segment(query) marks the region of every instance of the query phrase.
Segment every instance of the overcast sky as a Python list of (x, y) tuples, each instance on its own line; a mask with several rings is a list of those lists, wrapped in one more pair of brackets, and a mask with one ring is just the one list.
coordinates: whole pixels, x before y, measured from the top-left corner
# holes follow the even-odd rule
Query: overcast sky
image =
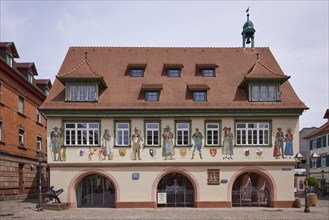
[(256, 30), (255, 39), (255, 47), (269, 47), (286, 75), (291, 76), (290, 82), (300, 98), (310, 109), (304, 112), (300, 120), (300, 129), (304, 127), (320, 126), (326, 122), (323, 118), (325, 112), (329, 105), (328, 89), (329, 85), (328, 72), (328, 0), (320, 1), (105, 1), (50, 1), (30, 1), (0, 0), (0, 42), (14, 42), (20, 57), (17, 62), (34, 62), (39, 74), (36, 78), (49, 78), (53, 81), (70, 46), (133, 46), (176, 47), (242, 47), (241, 33), (243, 24), (246, 20), (246, 9), (250, 6), (250, 19), (254, 24)]

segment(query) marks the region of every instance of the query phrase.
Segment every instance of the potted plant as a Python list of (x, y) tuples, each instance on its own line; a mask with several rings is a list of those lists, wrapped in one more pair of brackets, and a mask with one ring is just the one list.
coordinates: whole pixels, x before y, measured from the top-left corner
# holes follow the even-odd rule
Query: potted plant
[(319, 185), (319, 180), (316, 178), (312, 176), (308, 177), (305, 181), (305, 185), (307, 180), (307, 184), (309, 188), (307, 189), (309, 189), (307, 193), (309, 194), (307, 194), (309, 201), (309, 205), (315, 206), (317, 201), (317, 194), (315, 192), (315, 187), (318, 187)]

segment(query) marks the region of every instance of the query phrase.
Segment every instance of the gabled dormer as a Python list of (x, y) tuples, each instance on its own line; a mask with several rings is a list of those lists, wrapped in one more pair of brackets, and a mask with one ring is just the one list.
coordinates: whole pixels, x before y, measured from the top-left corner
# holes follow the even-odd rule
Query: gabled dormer
[(24, 77), (25, 78), (32, 84), (34, 83), (34, 76), (36, 76), (38, 75), (36, 67), (34, 63), (33, 62), (31, 63), (27, 62), (25, 63), (16, 63), (15, 66), (18, 71), (19, 69), (19, 71)]
[(0, 57), (11, 67), (13, 67), (14, 62), (14, 58), (19, 58), (19, 56), (14, 43), (12, 42), (0, 42)]
[(100, 94), (103, 89), (107, 88), (106, 84), (102, 76), (98, 75), (88, 60), (86, 54), (86, 58), (79, 64), (70, 71), (57, 76), (57, 78), (65, 87), (65, 101), (76, 102), (93, 102), (98, 101)]
[(252, 102), (275, 102), (280, 101), (281, 97), (281, 93), (280, 86), (291, 77), (284, 75), (275, 72), (268, 67), (259, 60), (257, 59), (255, 63), (248, 72), (248, 73), (238, 87), (244, 89), (248, 96), (248, 100)]

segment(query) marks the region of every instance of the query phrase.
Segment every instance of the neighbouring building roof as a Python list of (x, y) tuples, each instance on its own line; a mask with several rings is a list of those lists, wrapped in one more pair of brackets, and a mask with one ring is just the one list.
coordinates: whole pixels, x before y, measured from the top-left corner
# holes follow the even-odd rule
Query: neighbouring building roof
[[(327, 122), (323, 124), (323, 125), (312, 132), (305, 137), (303, 138), (306, 139), (311, 139), (318, 136), (329, 133), (329, 119)], [(329, 109), (327, 109), (325, 114), (324, 117), (324, 118), (328, 118), (328, 115)]]
[[(154, 108), (161, 109), (193, 109), (197, 108), (204, 109), (293, 109), (304, 110), (308, 107), (299, 99), (288, 80), (288, 76), (283, 72), (269, 49), (264, 47), (256, 48), (190, 48), (184, 47), (180, 48), (136, 47), (70, 47), (49, 95), (41, 107), (46, 110), (71, 109), (84, 109), (88, 110), (101, 109), (150, 109)], [(65, 95), (63, 79), (76, 77), (101, 77), (107, 87), (101, 93), (97, 103), (89, 103), (65, 102)], [(238, 86), (248, 77), (258, 77), (276, 79), (280, 79), (282, 93), (280, 102), (252, 102), (248, 101), (248, 95), (244, 89)], [(156, 87), (161, 90), (161, 96), (159, 102), (155, 105), (140, 98), (140, 91), (147, 88)], [(207, 101), (195, 104), (190, 93), (201, 86), (207, 93)], [(168, 77), (162, 70), (172, 66), (181, 68), (181, 77)], [(216, 77), (204, 77), (197, 72), (198, 68), (215, 68)], [(145, 68), (144, 77), (131, 77), (127, 72), (128, 68)], [(84, 57), (87, 52), (88, 58)]]

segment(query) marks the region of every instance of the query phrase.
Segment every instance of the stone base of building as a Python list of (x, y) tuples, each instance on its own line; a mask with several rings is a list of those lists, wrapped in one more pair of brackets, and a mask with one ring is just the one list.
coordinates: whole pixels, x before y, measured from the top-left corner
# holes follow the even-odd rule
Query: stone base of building
[(291, 208), (295, 207), (295, 201), (271, 201), (269, 207), (278, 208)]
[(231, 202), (227, 201), (197, 201), (199, 202), (195, 202), (195, 207), (198, 208), (231, 208), (232, 206)]

